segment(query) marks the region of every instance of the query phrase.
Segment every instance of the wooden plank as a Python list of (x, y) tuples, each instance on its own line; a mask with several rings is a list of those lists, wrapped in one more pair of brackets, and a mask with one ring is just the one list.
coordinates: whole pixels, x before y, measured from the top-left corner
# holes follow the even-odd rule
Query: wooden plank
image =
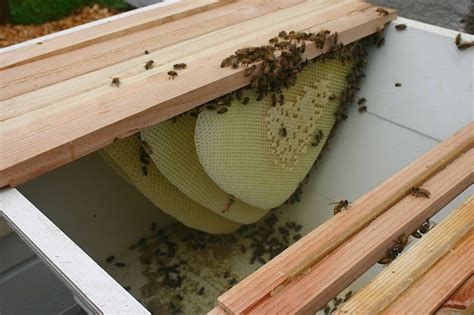
[[(430, 291), (426, 288), (435, 288), (438, 275), (440, 279), (445, 271), (435, 268), (434, 278), (430, 271), (426, 276), (435, 283), (428, 284), (420, 277), (445, 255), (452, 256), (460, 258), (462, 263), (456, 262), (448, 267), (448, 277), (457, 278), (462, 278), (458, 286), (474, 271), (474, 254), (472, 247), (474, 240), (474, 195), (438, 225), (437, 225), (408, 251), (390, 265), (337, 311), (336, 314), (355, 313), (378, 314), (386, 309), (387, 314), (399, 314), (404, 311), (416, 311), (411, 306), (425, 310), (419, 313), (425, 313), (429, 309), (435, 310), (444, 300), (438, 301), (443, 296), (436, 296), (439, 291)], [(415, 282), (415, 287), (419, 279), (429, 287), (417, 289), (424, 291), (413, 304), (413, 300), (409, 297), (405, 306), (410, 308), (403, 308), (403, 301), (399, 305), (396, 300), (400, 295)], [(386, 308), (395, 301), (394, 309)], [(459, 250), (453, 249), (459, 241)], [(430, 302), (435, 305), (421, 305)], [(440, 261), (441, 266), (446, 267), (444, 263)], [(439, 284), (443, 286), (443, 281)], [(474, 163), (471, 162), (471, 168)]]
[(474, 305), (474, 272), (454, 293), (445, 301), (441, 307), (441, 309), (448, 308), (455, 309), (459, 309), (463, 310), (468, 308), (470, 305)]
[(207, 315), (226, 315), (226, 313), (223, 309), (218, 306), (216, 306), (216, 307), (212, 309), (212, 310), (207, 313)]
[[(246, 311), (252, 314), (270, 314), (278, 312), (288, 314), (310, 314), (322, 308), (335, 296), (383, 257), (386, 251), (401, 234), (405, 233), (409, 235), (421, 224), (473, 183), (474, 179), (473, 167), (474, 163), (474, 148), (428, 180), (423, 186), (428, 188), (432, 193), (431, 199), (425, 198), (419, 198), (409, 195), (375, 220), (368, 226), (305, 272), (273, 295), (261, 301), (254, 307)], [(468, 215), (469, 219), (463, 223), (467, 226), (464, 230), (464, 225), (457, 231), (459, 238), (466, 234), (473, 225), (474, 221), (474, 213)], [(350, 209), (339, 216), (353, 217), (354, 213)]]
[(309, 233), (302, 239), (265, 265), (218, 298), (219, 305), (229, 312), (240, 313), (251, 307), (288, 279), (291, 271), (302, 266), (302, 262), (307, 261), (307, 257), (323, 257), (349, 239), (359, 229), (354, 229), (354, 225), (364, 226), (381, 214), (393, 204), (386, 202), (391, 199), (394, 203), (406, 196), (409, 187), (420, 184), (430, 176), (444, 166), (446, 162), (465, 150), (474, 147), (474, 123), (472, 123), (452, 137), (434, 148), (418, 160), (414, 162), (376, 188), (359, 199), (350, 208), (350, 216), (345, 214), (336, 216), (327, 221), (317, 229)]
[[(149, 50), (152, 54), (160, 49), (204, 35), (210, 32), (223, 29), (227, 27), (247, 20), (265, 15), (305, 1), (303, 0), (277, 0), (267, 4), (259, 4), (255, 5), (250, 2), (241, 0), (237, 2), (200, 13), (193, 16), (168, 23), (99, 43), (81, 48), (42, 60), (32, 62), (2, 71), (0, 78), (0, 100), (4, 100), (60, 82), (122, 62), (130, 65), (130, 60), (143, 55), (144, 50)], [(150, 55), (143, 63), (152, 58), (157, 62), (162, 62), (159, 56)], [(179, 51), (181, 55), (194, 46), (195, 42), (186, 46), (184, 50)], [(202, 43), (214, 44), (204, 38)], [(137, 68), (143, 71), (143, 64)], [(112, 72), (109, 76), (116, 74)]]
[[(395, 10), (387, 16), (380, 15), (372, 6), (357, 2), (367, 9), (359, 10), (350, 10), (350, 14), (334, 21), (326, 16), (337, 15), (341, 8), (334, 11), (329, 10), (321, 10), (294, 21), (290, 20), (258, 32), (258, 36), (251, 34), (222, 45), (211, 51), (206, 51), (189, 57), (189, 70), (184, 71), (177, 80), (169, 80), (166, 73), (173, 63), (160, 67), (159, 72), (143, 80), (123, 84), (119, 89), (112, 89), (106, 84), (94, 93), (49, 106), (16, 118), (1, 122), (4, 131), (2, 135), (4, 144), (0, 149), (0, 153), (4, 158), (0, 167), (0, 186), (15, 185), (100, 148), (112, 142), (114, 138), (128, 135), (139, 129), (156, 123), (248, 84), (250, 79), (244, 76), (244, 69), (220, 69), (219, 61), (237, 49), (247, 45), (261, 45), (283, 28), (296, 30), (309, 29), (316, 32), (324, 28), (338, 32), (341, 42), (348, 43), (371, 34), (395, 16)], [(324, 52), (316, 49), (314, 45), (309, 45), (304, 57), (313, 58)], [(25, 134), (26, 130), (35, 131)], [(14, 146), (14, 150), (10, 151), (10, 146)], [(37, 143), (37, 136), (42, 144)]]
[(123, 19), (117, 19), (101, 25), (92, 28), (88, 28), (44, 41), (41, 45), (29, 46), (5, 52), (0, 54), (0, 70), (6, 69), (33, 61), (70, 51), (96, 43), (111, 39), (159, 25), (175, 20), (187, 17), (213, 8), (224, 5), (235, 0), (184, 0), (164, 7), (160, 7), (135, 14)]
[[(248, 27), (242, 28), (241, 24), (224, 28), (228, 23), (250, 19), (282, 5), (281, 1), (274, 1), (271, 6), (253, 8), (249, 6), (238, 9), (237, 4), (213, 11), (213, 18), (210, 22), (209, 17), (199, 21), (204, 25), (198, 27), (196, 21), (201, 15), (192, 18), (195, 22), (187, 20), (180, 21), (188, 23), (187, 27), (182, 26), (176, 30), (173, 25), (165, 25), (159, 30), (159, 38), (150, 38), (149, 41), (162, 43), (160, 49), (147, 55), (143, 55), (143, 51), (136, 48), (137, 42), (132, 42), (128, 45), (136, 53), (138, 52), (141, 56), (118, 63), (62, 82), (74, 74), (69, 71), (63, 71), (59, 64), (64, 63), (70, 70), (70, 63), (76, 62), (69, 54), (61, 56), (61, 60), (55, 60), (48, 70), (46, 78), (35, 76), (34, 85), (17, 84), (16, 79), (3, 86), (6, 97), (33, 89), (34, 91), (0, 102), (1, 121), (9, 119), (55, 103), (62, 100), (102, 87), (107, 86), (111, 76), (119, 76), (124, 83), (128, 77), (135, 81), (139, 79), (143, 79), (164, 71), (159, 68), (165, 66), (167, 70), (170, 63), (183, 61), (181, 59), (191, 55), (200, 53), (218, 45), (253, 32), (256, 26), (267, 27), (271, 26), (275, 19), (282, 20), (301, 17), (305, 14), (327, 6), (327, 2), (314, 4), (310, 3), (299, 5), (289, 10), (281, 10), (255, 22), (250, 21)], [(16, 74), (21, 75), (21, 81), (25, 80), (38, 65), (29, 65), (32, 71), (16, 70)], [(150, 59), (155, 61), (154, 69), (145, 72), (143, 65)], [(209, 33), (191, 39), (193, 32), (203, 33), (205, 31)], [(112, 54), (107, 57), (107, 53), (103, 53), (103, 58), (109, 62), (114, 59)], [(44, 85), (54, 82), (61, 82), (40, 89)], [(171, 26), (168, 33), (164, 32), (167, 26)], [(97, 63), (97, 58), (95, 63), (87, 62), (86, 66)], [(293, 2), (285, 1), (286, 5)], [(169, 47), (167, 43), (174, 43)], [(122, 39), (127, 42), (127, 37)], [(215, 19), (216, 23), (210, 23)], [(101, 49), (95, 45), (95, 49)], [(212, 12), (207, 12), (207, 16)], [(219, 25), (223, 29), (218, 29)], [(192, 25), (193, 29), (189, 30)], [(82, 68), (79, 63), (78, 67)]]
[[(474, 273), (474, 231), (472, 231), (450, 251), (417, 280), (413, 278), (414, 283), (406, 290), (392, 303), (388, 307), (384, 309), (383, 314), (401, 314), (407, 311), (422, 314), (434, 313), (443, 303), (449, 297)], [(437, 243), (431, 238), (432, 243), (428, 243), (429, 237), (424, 238), (418, 242), (420, 246), (410, 250), (410, 256), (404, 258), (405, 264), (402, 271), (402, 278), (406, 274), (419, 267), (421, 262), (426, 264), (426, 260), (429, 258), (428, 264), (437, 257), (433, 257), (433, 252), (427, 252), (427, 248), (438, 248), (445, 244), (439, 244), (443, 241), (439, 238)], [(389, 273), (393, 274), (394, 269), (390, 266), (377, 277), (383, 277), (384, 274)], [(474, 196), (470, 201), (471, 211), (474, 212)], [(431, 233), (440, 233), (440, 228), (434, 228)], [(451, 233), (444, 236), (448, 238), (452, 236), (454, 231), (448, 231)], [(376, 296), (380, 296), (377, 288)], [(417, 250), (418, 252), (411, 252)]]
[(140, 314), (151, 314), (92, 259), (57, 227), (39, 210), (15, 189), (0, 189), (0, 198), (2, 205), (0, 212), (14, 230), (27, 244), (66, 285), (70, 291), (86, 305), (90, 313), (103, 314), (117, 314), (121, 313)]

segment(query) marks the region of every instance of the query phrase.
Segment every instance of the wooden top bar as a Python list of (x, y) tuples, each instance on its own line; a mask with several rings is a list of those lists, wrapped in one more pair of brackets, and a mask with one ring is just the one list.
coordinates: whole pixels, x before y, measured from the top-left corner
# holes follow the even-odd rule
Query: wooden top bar
[[(148, 13), (142, 24), (138, 23), (141, 13), (113, 21), (113, 25), (123, 22), (123, 26), (112, 29), (105, 26), (97, 26), (97, 34), (93, 34), (95, 27), (87, 28), (83, 40), (75, 35), (65, 35), (64, 42), (58, 37), (45, 42), (47, 48), (19, 48), (17, 57), (14, 50), (0, 54), (0, 59), (7, 57), (0, 75), (0, 157), (0, 187), (17, 185), (99, 149), (119, 138), (127, 136), (145, 127), (155, 124), (248, 84), (250, 79), (244, 76), (243, 69), (221, 69), (220, 61), (239, 48), (264, 44), (281, 30), (310, 31), (316, 32), (322, 29), (338, 32), (340, 41), (346, 44), (372, 34), (397, 15), (390, 9), (388, 15), (380, 14), (375, 6), (359, 0), (322, 0), (254, 1), (242, 0), (230, 1), (188, 1), (170, 6), (153, 20)], [(174, 80), (169, 80), (167, 73), (176, 62), (185, 62), (189, 66)], [(325, 52), (308, 43), (305, 57), (313, 58)], [(109, 86), (111, 77), (119, 77), (122, 83), (119, 88)], [(155, 68), (145, 72), (143, 65), (150, 59), (155, 61)], [(151, 50), (149, 55), (143, 55), (145, 49)], [(132, 17), (134, 22), (125, 22)]]

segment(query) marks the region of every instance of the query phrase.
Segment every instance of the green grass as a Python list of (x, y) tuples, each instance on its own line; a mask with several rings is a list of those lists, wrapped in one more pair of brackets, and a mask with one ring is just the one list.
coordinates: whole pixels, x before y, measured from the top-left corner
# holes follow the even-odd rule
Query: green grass
[(116, 9), (122, 11), (133, 9), (134, 7), (122, 0), (9, 0), (11, 10), (12, 22), (16, 24), (41, 24), (50, 21), (56, 20), (71, 14), (77, 9), (79, 9), (87, 5), (96, 4), (106, 7)]

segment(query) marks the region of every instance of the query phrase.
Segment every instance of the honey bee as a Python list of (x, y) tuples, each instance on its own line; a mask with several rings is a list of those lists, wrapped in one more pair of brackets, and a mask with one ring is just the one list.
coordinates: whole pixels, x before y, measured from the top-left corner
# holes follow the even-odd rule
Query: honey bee
[(176, 76), (177, 78), (178, 74), (176, 71), (169, 71), (167, 74), (169, 75), (169, 79), (173, 79), (174, 80)]
[(235, 92), (236, 98), (238, 101), (241, 101), (243, 94), (243, 93), (242, 89), (240, 89)]
[(277, 103), (277, 98), (275, 94), (272, 94), (272, 98), (271, 96), (272, 100), (272, 106), (275, 107)]
[(462, 36), (461, 38), (461, 33), (458, 33), (455, 39), (455, 43), (457, 47), (458, 46), (461, 44)]
[(407, 29), (407, 25), (405, 24), (399, 24), (395, 26), (396, 30), (399, 31), (403, 31)]
[(285, 98), (283, 94), (280, 94), (280, 100), (279, 101), (281, 107), (285, 102)]
[(256, 65), (252, 65), (252, 66), (246, 69), (245, 72), (245, 76), (247, 77), (251, 75), (256, 69), (257, 67)]
[(146, 50), (145, 49), (144, 54), (149, 54), (149, 52), (150, 51)]
[(332, 203), (328, 203), (331, 205), (335, 204), (335, 206), (333, 210), (334, 215), (338, 214), (339, 213), (344, 209), (347, 209), (349, 206), (350, 202), (347, 200), (340, 200), (342, 201)]
[(141, 144), (141, 145), (143, 149), (146, 153), (146, 154), (151, 155), (153, 154), (153, 152), (152, 148), (147, 142), (143, 140)]
[(418, 187), (419, 186), (415, 186), (410, 189), (410, 194), (416, 197), (420, 197), (430, 198), (430, 191), (424, 188)]
[(174, 64), (173, 67), (175, 70), (179, 70), (186, 69), (187, 65), (188, 64), (182, 63), (177, 63), (179, 64)]
[(474, 47), (474, 41), (470, 41), (468, 42), (464, 42), (460, 44), (457, 46), (459, 50), (464, 50), (471, 47)]
[(144, 176), (147, 176), (148, 174), (148, 170), (146, 166), (142, 166), (142, 172)]
[(358, 109), (358, 110), (360, 113), (368, 111), (367, 110), (367, 106), (365, 105), (361, 105), (363, 106), (359, 106)]
[(386, 9), (382, 8), (377, 8), (376, 11), (377, 13), (378, 11), (379, 15), (385, 15), (385, 16), (389, 14), (389, 13)]
[(338, 97), (334, 94), (331, 95), (327, 98), (330, 100), (334, 100)]
[(119, 87), (121, 83), (120, 79), (117, 77), (111, 77), (112, 81), (111, 80), (110, 86)]
[(220, 108), (217, 112), (217, 114), (223, 114), (227, 112), (229, 110), (225, 107)]
[(273, 37), (275, 38), (271, 38), (269, 41), (270, 44), (274, 44), (278, 43), (279, 40), (278, 37)]
[(376, 45), (378, 47), (380, 47), (384, 45), (385, 43), (385, 38), (383, 37), (381, 37), (377, 40)]
[(421, 234), (425, 234), (431, 230), (431, 228), (435, 225), (431, 226), (431, 222), (428, 220), (424, 222), (418, 229), (418, 230)]
[(358, 105), (362, 105), (365, 104), (366, 100), (366, 98), (360, 98), (357, 103)]
[(217, 106), (214, 104), (208, 104), (207, 106), (206, 104), (206, 109), (211, 110), (217, 110)]
[(423, 236), (417, 231), (414, 232), (410, 235), (413, 236), (415, 238), (419, 239)]
[(279, 131), (280, 136), (285, 137), (287, 136), (287, 131), (285, 127), (281, 127)]
[(288, 33), (287, 35), (286, 31), (280, 31), (278, 35), (278, 36), (282, 38), (287, 39), (289, 38)]
[(242, 102), (243, 105), (247, 105), (249, 102), (249, 97), (245, 97)]
[(225, 58), (221, 63), (221, 68), (223, 68), (229, 66), (230, 66), (230, 62), (231, 58), (229, 57)]
[(149, 62), (148, 60), (144, 66), (145, 69), (148, 70), (152, 68), (153, 68), (154, 61), (153, 60), (149, 60)]
[(396, 87), (400, 87), (403, 85), (399, 82), (396, 82), (394, 86)]
[(226, 203), (224, 208), (222, 212), (223, 213), (227, 212), (230, 208), (235, 202), (235, 197), (232, 195), (230, 195), (228, 199), (228, 202)]

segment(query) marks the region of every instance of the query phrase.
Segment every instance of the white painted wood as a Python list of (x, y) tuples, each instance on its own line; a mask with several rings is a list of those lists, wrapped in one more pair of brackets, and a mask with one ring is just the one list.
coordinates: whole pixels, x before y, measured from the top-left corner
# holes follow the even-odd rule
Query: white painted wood
[(103, 24), (129, 16), (161, 7), (180, 2), (182, 0), (163, 0), (163, 2), (158, 3), (148, 6), (132, 10), (91, 22), (77, 26), (61, 31), (46, 35), (3, 48), (0, 48), (0, 54), (6, 52), (20, 48), (28, 46), (35, 45), (39, 42), (43, 42), (48, 40), (54, 38), (80, 30), (89, 28), (94, 26)]
[(126, 313), (131, 314), (150, 314), (147, 310), (131, 296), (59, 229), (50, 221), (31, 203), (15, 189), (0, 189), (1, 213), (9, 224), (46, 263), (72, 291), (74, 295), (78, 296), (88, 309), (95, 313), (114, 314)]
[[(459, 51), (453, 42), (457, 32), (406, 19), (399, 18), (387, 26), (385, 35), (387, 43), (381, 48), (372, 49), (366, 78), (361, 86), (360, 97), (366, 97), (369, 112), (413, 130), (438, 140), (444, 140), (460, 128), (473, 120), (474, 110), (474, 49)], [(407, 31), (396, 31), (394, 26), (401, 23), (407, 24)], [(474, 40), (474, 36), (467, 34), (462, 34), (464, 40)], [(403, 85), (398, 88), (393, 85), (398, 81)]]
[(0, 238), (1, 238), (7, 235), (11, 232), (11, 230), (5, 220), (1, 217), (0, 218)]

